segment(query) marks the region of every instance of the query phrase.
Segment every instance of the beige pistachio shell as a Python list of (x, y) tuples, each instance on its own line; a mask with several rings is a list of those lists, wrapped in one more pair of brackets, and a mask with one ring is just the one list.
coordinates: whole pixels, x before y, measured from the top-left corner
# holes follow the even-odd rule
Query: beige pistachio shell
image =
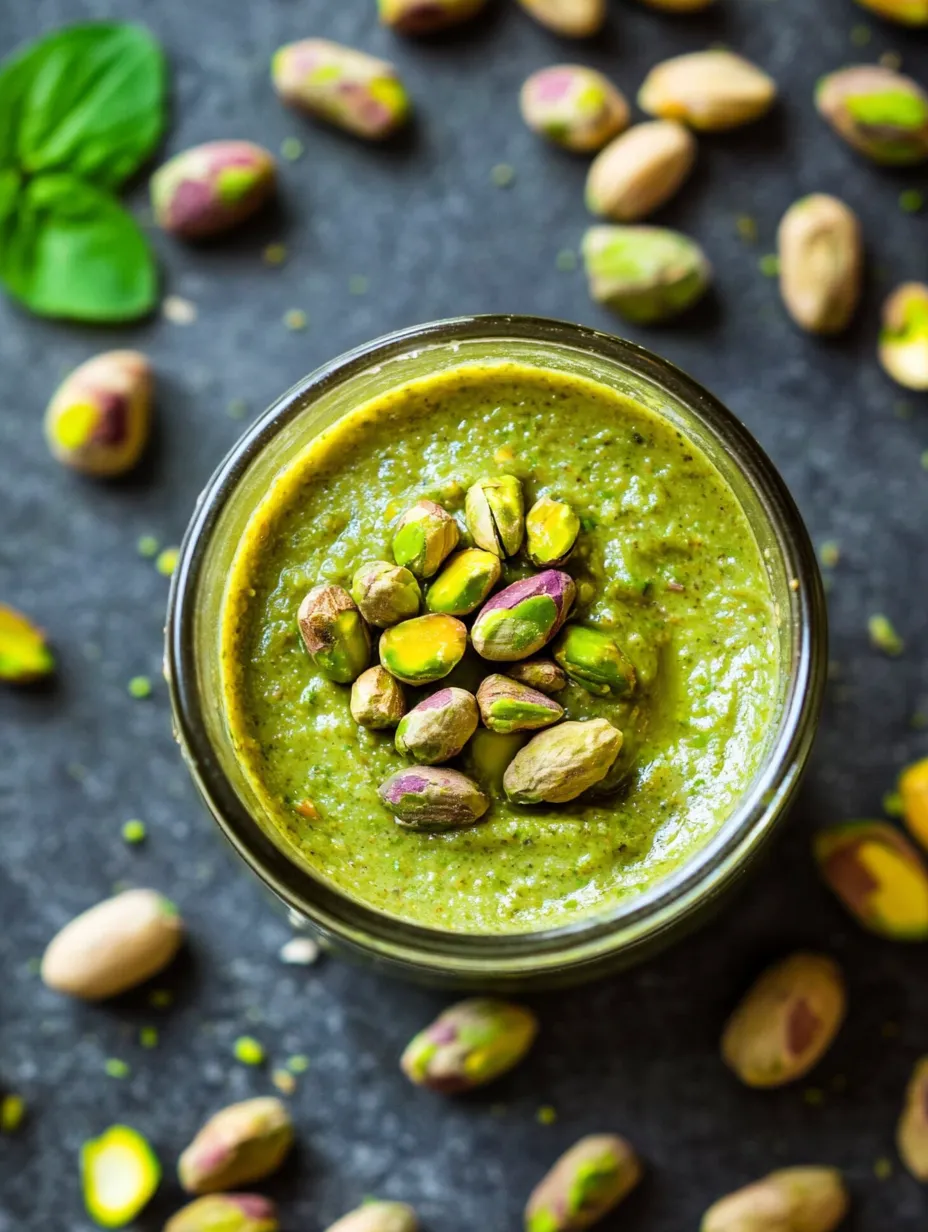
[(928, 1182), (928, 1057), (922, 1057), (916, 1064), (906, 1091), (904, 1109), (897, 1128), (897, 1144), (900, 1156), (907, 1170), (919, 1181)]
[(402, 514), (395, 527), (392, 543), (392, 550), (396, 564), (405, 567), (418, 578), (427, 579), (435, 574), (445, 559), (458, 544), (460, 533), (456, 521), (442, 506), (431, 500), (423, 499)]
[(607, 12), (606, 0), (518, 0), (522, 7), (541, 24), (559, 35), (574, 38), (585, 38), (596, 34), (605, 23)]
[(188, 1193), (201, 1194), (225, 1191), (266, 1177), (280, 1166), (290, 1149), (293, 1139), (293, 1126), (287, 1109), (278, 1098), (259, 1097), (228, 1106), (215, 1113), (204, 1125), (181, 1156), (178, 1165), (178, 1174), (181, 1185)]
[(503, 783), (507, 798), (518, 804), (564, 803), (574, 799), (605, 777), (619, 753), (623, 739), (623, 734), (604, 718), (564, 722), (541, 732), (516, 754), (505, 772)]
[(424, 765), (435, 765), (457, 757), (478, 726), (478, 708), (474, 695), (461, 688), (447, 687), (437, 691), (421, 701), (404, 716), (397, 729), (395, 743), (397, 751)]
[(665, 119), (677, 120), (699, 131), (717, 131), (737, 127), (759, 119), (772, 107), (776, 97), (776, 85), (769, 75), (742, 57), (725, 50), (710, 50), (682, 55), (658, 64), (648, 75), (639, 93), (638, 103), (646, 113)]
[(823, 194), (815, 194), (797, 201), (786, 213), (780, 223), (778, 235), (781, 295), (792, 318), (800, 327), (814, 333), (831, 334), (840, 332), (849, 324), (859, 301), (862, 287), (863, 247), (862, 231), (858, 218), (850, 208), (837, 198)]
[(887, 300), (883, 309), (883, 323), (879, 344), (879, 360), (886, 373), (899, 384), (906, 388), (918, 391), (928, 390), (928, 283), (907, 283), (896, 289)]
[(416, 616), (421, 605), (421, 592), (415, 576), (406, 568), (383, 561), (373, 561), (363, 565), (355, 571), (352, 581), (351, 595), (365, 620), (376, 627), (385, 628)]
[(526, 1232), (580, 1232), (597, 1222), (627, 1197), (642, 1178), (642, 1165), (633, 1147), (623, 1138), (608, 1133), (586, 1136), (564, 1153), (531, 1194), (526, 1207), (524, 1220)]
[(341, 1218), (328, 1228), (326, 1232), (417, 1232), (419, 1224), (414, 1208), (404, 1203), (387, 1201), (369, 1201)]
[(362, 673), (352, 684), (350, 707), (352, 716), (358, 724), (373, 730), (382, 730), (396, 727), (406, 711), (405, 695), (401, 684), (381, 666), (374, 666)]
[(254, 1194), (211, 1194), (194, 1200), (175, 1214), (164, 1226), (163, 1232), (278, 1232), (279, 1226), (275, 1204), (265, 1197)]
[(467, 490), (465, 502), (465, 516), (468, 529), (478, 547), (501, 558), (515, 554), (521, 546), (524, 533), (524, 500), (521, 482), (515, 476), (503, 475), (479, 480)]
[(674, 120), (658, 120), (634, 126), (613, 141), (600, 153), (591, 166), (586, 183), (586, 205), (592, 213), (627, 223), (643, 219), (667, 202), (682, 186), (694, 166), (697, 151), (696, 142), (689, 130)]
[(849, 1200), (840, 1172), (833, 1168), (809, 1166), (788, 1168), (777, 1171), (717, 1201), (704, 1215), (699, 1232), (831, 1232), (840, 1224), (848, 1210)]
[(65, 466), (93, 476), (110, 477), (127, 473), (139, 460), (149, 435), (153, 381), (151, 366), (146, 356), (137, 351), (117, 350), (100, 354), (80, 365), (58, 387), (46, 411), (44, 424), (46, 440), (54, 457)]
[(630, 119), (630, 109), (624, 96), (604, 75), (586, 66), (563, 64), (539, 70), (526, 80), (519, 95), (522, 118), (530, 129), (558, 145), (576, 152), (596, 151), (626, 128)]

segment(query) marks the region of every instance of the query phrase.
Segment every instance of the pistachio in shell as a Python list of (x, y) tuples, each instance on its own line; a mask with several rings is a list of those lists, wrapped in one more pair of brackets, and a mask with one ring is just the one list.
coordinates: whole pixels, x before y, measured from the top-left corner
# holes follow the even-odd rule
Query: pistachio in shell
[(913, 26), (923, 26), (928, 25), (928, 0), (858, 0), (859, 4), (882, 17), (901, 24)]
[(459, 528), (455, 520), (442, 506), (431, 500), (422, 499), (402, 514), (395, 527), (392, 543), (394, 559), (397, 565), (404, 566), (420, 579), (427, 579), (436, 573), (444, 560), (456, 548), (460, 535)]
[(585, 38), (595, 35), (604, 25), (607, 14), (606, 0), (518, 0), (522, 7), (543, 26), (564, 37)]
[(445, 1011), (428, 1027), (413, 1039), (404, 1051), (401, 1061), (402, 1071), (416, 1084), (446, 1094), (454, 1094), (487, 1084), (511, 1069), (527, 1054), (537, 1036), (538, 1025), (534, 1015), (526, 1008), (510, 1002), (487, 998), (473, 998), (456, 1004)]
[(607, 631), (580, 625), (569, 625), (558, 638), (553, 648), (554, 659), (572, 679), (594, 695), (625, 697), (632, 693), (636, 686), (635, 670), (613, 637)]
[(821, 78), (816, 89), (815, 100), (818, 111), (836, 133), (857, 150), (877, 163), (889, 165), (911, 165), (928, 160), (928, 94), (912, 79), (882, 65), (860, 65), (839, 70)]
[(897, 1129), (896, 1139), (900, 1156), (907, 1170), (918, 1180), (924, 1182), (928, 1181), (928, 1057), (922, 1057), (916, 1064), (906, 1091), (904, 1107)]
[(815, 856), (825, 881), (845, 906), (865, 928), (889, 939), (911, 941), (928, 939), (928, 871), (916, 850), (900, 831), (887, 823), (862, 821), (831, 827), (819, 833), (815, 841)]
[(228, 1106), (215, 1113), (203, 1126), (181, 1156), (178, 1165), (178, 1174), (181, 1185), (187, 1193), (201, 1194), (225, 1191), (267, 1177), (282, 1164), (293, 1142), (293, 1126), (287, 1109), (278, 1098), (258, 1097)]
[(688, 177), (695, 163), (697, 151), (696, 141), (689, 130), (675, 120), (655, 120), (634, 126), (606, 146), (592, 163), (586, 182), (586, 205), (591, 212), (624, 223), (635, 222), (648, 216), (673, 197)]
[(27, 685), (50, 675), (55, 670), (55, 660), (41, 629), (22, 613), (0, 602), (0, 682), (15, 685)]
[(350, 707), (352, 716), (358, 724), (372, 730), (383, 730), (396, 727), (406, 711), (406, 701), (402, 685), (388, 672), (380, 666), (373, 666), (364, 671), (352, 684)]
[(521, 114), (528, 127), (558, 145), (575, 152), (597, 151), (627, 127), (630, 119), (629, 105), (623, 95), (604, 75), (593, 69), (581, 65), (563, 64), (538, 70), (525, 81), (520, 94)]
[(889, 376), (903, 387), (918, 391), (928, 390), (928, 283), (908, 283), (897, 288), (887, 300), (883, 309), (883, 322), (879, 344), (879, 357), (881, 365)]
[(546, 694), (553, 694), (565, 689), (567, 682), (567, 675), (558, 664), (549, 660), (532, 660), (507, 666), (506, 673), (510, 678)]
[(903, 816), (906, 827), (922, 846), (928, 848), (928, 757), (911, 765), (904, 770), (899, 779), (899, 792), (902, 800)]
[(707, 50), (678, 56), (663, 62), (651, 70), (639, 91), (638, 102), (644, 112), (659, 118), (679, 121), (699, 131), (719, 131), (741, 126), (759, 119), (769, 111), (776, 99), (776, 85), (768, 74), (744, 58), (727, 50)]
[(469, 614), (482, 604), (498, 581), (501, 573), (500, 558), (494, 553), (478, 548), (471, 548), (460, 551), (449, 558), (444, 567), (429, 587), (426, 597), (426, 606), (430, 611), (459, 617)]
[(525, 1232), (581, 1232), (602, 1218), (627, 1197), (641, 1179), (642, 1167), (634, 1148), (623, 1138), (607, 1133), (586, 1136), (563, 1154), (531, 1194), (525, 1210)]
[(309, 38), (283, 46), (275, 53), (272, 63), (272, 78), (275, 90), (284, 102), (368, 140), (380, 140), (392, 134), (406, 122), (411, 110), (409, 97), (393, 65), (363, 52), (323, 39)]
[(863, 253), (862, 229), (856, 215), (843, 201), (825, 194), (813, 194), (798, 201), (783, 215), (778, 232), (781, 296), (792, 318), (801, 328), (813, 333), (836, 334), (848, 326), (859, 301), (862, 287)]
[(659, 323), (680, 314), (702, 298), (711, 280), (711, 268), (702, 250), (694, 241), (678, 232), (663, 228), (640, 226), (594, 226), (585, 233), (582, 248), (591, 297), (631, 322), (642, 325)]
[(305, 647), (315, 667), (327, 678), (337, 683), (351, 683), (366, 669), (370, 659), (370, 637), (368, 629), (355, 602), (342, 587), (331, 584), (320, 584), (309, 591), (301, 603), (298, 612), (298, 623)]
[(477, 546), (501, 558), (515, 554), (521, 546), (524, 533), (524, 499), (520, 479), (509, 475), (479, 480), (467, 490), (465, 502), (465, 515), (467, 526)]
[(412, 572), (404, 567), (384, 561), (374, 561), (363, 565), (355, 571), (352, 581), (351, 595), (365, 620), (375, 627), (384, 628), (416, 616), (420, 610), (421, 594), (418, 582)]
[(505, 772), (503, 786), (509, 800), (516, 804), (564, 803), (574, 799), (604, 778), (619, 754), (623, 739), (622, 733), (605, 719), (597, 718), (584, 721), (567, 721), (541, 732), (516, 754)]
[(44, 428), (49, 449), (56, 459), (67, 467), (95, 477), (110, 477), (125, 474), (138, 462), (149, 436), (153, 379), (150, 363), (144, 353), (128, 350), (117, 350), (99, 354), (80, 365), (66, 377), (54, 394), (45, 413)]
[(430, 34), (465, 22), (476, 16), (485, 6), (488, 0), (377, 0), (381, 22), (402, 34), (413, 35)]
[(849, 1207), (848, 1195), (839, 1170), (827, 1167), (806, 1166), (781, 1169), (719, 1200), (711, 1206), (702, 1219), (700, 1232), (831, 1232), (841, 1223)]
[(328, 1228), (326, 1232), (417, 1232), (419, 1225), (415, 1210), (410, 1206), (402, 1202), (370, 1200), (341, 1218)]
[(514, 583), (490, 599), (479, 612), (471, 631), (472, 642), (478, 653), (486, 659), (509, 662), (527, 658), (541, 649), (558, 631), (569, 615), (577, 591), (571, 576), (559, 570), (549, 569), (541, 573)]
[(430, 832), (437, 832), (473, 825), (483, 817), (489, 806), (488, 798), (473, 781), (459, 771), (437, 766), (418, 766), (393, 773), (378, 789), (379, 798), (393, 814), (398, 824), (408, 829)]
[(467, 629), (461, 621), (449, 615), (434, 613), (409, 620), (385, 630), (380, 638), (379, 649), (381, 665), (392, 675), (404, 683), (415, 685), (429, 684), (448, 675), (463, 657), (467, 643)]
[(558, 722), (564, 715), (564, 708), (549, 696), (516, 681), (505, 675), (493, 674), (484, 679), (479, 687), (476, 698), (483, 723), (489, 730), (505, 734), (513, 732), (539, 730)]
[(155, 221), (163, 230), (187, 239), (199, 239), (227, 231), (253, 215), (274, 192), (276, 179), (276, 161), (267, 150), (251, 142), (238, 140), (220, 140), (203, 144), (176, 155), (155, 172), (151, 180), (151, 198)]
[(537, 500), (528, 513), (525, 520), (526, 546), (530, 560), (540, 569), (559, 566), (566, 562), (574, 549), (580, 530), (580, 519), (571, 506), (564, 502), (545, 496)]
[(459, 754), (478, 726), (478, 708), (474, 695), (461, 688), (450, 687), (439, 690), (420, 702), (405, 715), (398, 726), (395, 739), (397, 751), (422, 764), (433, 765), (447, 761)]
[(194, 1200), (175, 1214), (164, 1226), (163, 1232), (278, 1232), (279, 1226), (275, 1204), (270, 1200), (260, 1195), (231, 1193), (206, 1195)]

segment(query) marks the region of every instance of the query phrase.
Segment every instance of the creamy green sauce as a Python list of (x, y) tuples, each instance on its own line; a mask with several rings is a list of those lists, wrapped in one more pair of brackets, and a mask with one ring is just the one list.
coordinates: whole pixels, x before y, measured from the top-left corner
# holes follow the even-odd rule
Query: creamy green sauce
[[(504, 933), (550, 928), (607, 910), (675, 869), (719, 829), (759, 766), (777, 707), (778, 635), (769, 579), (743, 510), (713, 465), (675, 426), (597, 383), (516, 364), (468, 365), (409, 385), (344, 417), (313, 442), (268, 493), (240, 545), (229, 584), (222, 633), (224, 688), (233, 740), (268, 815), (300, 860), (349, 895), (385, 912), (431, 927), (461, 932)], [(426, 496), (463, 519), (464, 492), (479, 476), (517, 474), (525, 484), (526, 506), (545, 493), (571, 504), (583, 520), (578, 547), (566, 567), (578, 584), (576, 619), (612, 631), (637, 670), (639, 690), (629, 703), (597, 698), (573, 683), (557, 696), (571, 720), (603, 715), (624, 731), (628, 779), (619, 794), (556, 806), (516, 807), (502, 798), (497, 774), (475, 767), (473, 746), (455, 764), (480, 780), (493, 799), (485, 821), (473, 828), (432, 835), (400, 829), (377, 798), (377, 785), (408, 762), (394, 750), (393, 735), (357, 727), (349, 712), (349, 687), (330, 683), (315, 671), (302, 645), (295, 616), (304, 593), (322, 580), (349, 587), (353, 571), (365, 561), (390, 558), (391, 525), (407, 506)], [(411, 704), (448, 683), (472, 689), (494, 669), (472, 652), (441, 684), (408, 692)], [(516, 557), (504, 567), (501, 587), (532, 571)]]

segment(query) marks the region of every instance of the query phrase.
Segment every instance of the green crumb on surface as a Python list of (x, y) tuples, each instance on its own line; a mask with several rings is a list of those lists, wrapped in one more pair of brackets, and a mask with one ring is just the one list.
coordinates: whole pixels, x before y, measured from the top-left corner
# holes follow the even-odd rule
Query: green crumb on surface
[(262, 1064), (265, 1058), (265, 1051), (260, 1042), (253, 1037), (247, 1036), (242, 1036), (235, 1041), (233, 1049), (234, 1056), (240, 1063), (251, 1066), (256, 1066)]
[(172, 576), (177, 564), (179, 557), (179, 548), (175, 546), (171, 546), (161, 551), (156, 560), (156, 569), (163, 576), (168, 577)]
[(780, 271), (780, 261), (777, 253), (769, 253), (764, 255), (759, 259), (758, 266), (759, 270), (765, 277), (774, 278), (778, 276)]
[(287, 257), (287, 250), (284, 244), (280, 243), (271, 243), (264, 247), (262, 255), (264, 262), (271, 266), (279, 266), (283, 264)]
[(737, 232), (740, 238), (748, 243), (756, 243), (758, 238), (758, 225), (756, 220), (753, 216), (746, 214), (741, 214), (736, 217), (735, 224)]
[(502, 163), (494, 166), (491, 171), (491, 178), (492, 182), (496, 187), (503, 188), (508, 188), (514, 183), (516, 176), (515, 169), (510, 164)]
[(920, 459), (921, 465), (923, 469), (928, 470), (928, 449), (922, 452)]
[(147, 558), (152, 558), (157, 554), (160, 545), (158, 539), (151, 535), (142, 535), (137, 542), (137, 551), (140, 556)]
[(168, 989), (156, 989), (148, 994), (148, 1003), (152, 1008), (163, 1009), (169, 1008), (174, 1002), (174, 993)]
[(824, 1103), (825, 1095), (824, 1091), (820, 1088), (811, 1087), (806, 1089), (803, 1093), (803, 1100), (809, 1106), (815, 1107), (820, 1106)]
[(349, 278), (348, 288), (350, 294), (357, 296), (362, 296), (368, 293), (369, 287), (369, 279), (363, 275), (354, 275)]
[(902, 211), (908, 213), (918, 213), (923, 209), (925, 201), (924, 195), (919, 189), (906, 189), (899, 194), (899, 205)]
[(891, 1160), (886, 1157), (881, 1157), (874, 1162), (873, 1169), (874, 1176), (880, 1180), (886, 1180), (893, 1174), (893, 1165)]
[(307, 1071), (309, 1067), (309, 1058), (301, 1053), (290, 1057), (286, 1063), (288, 1070), (292, 1073), (303, 1073)]
[(283, 1095), (292, 1095), (295, 1091), (297, 1086), (295, 1077), (291, 1073), (285, 1069), (275, 1069), (271, 1077), (274, 1085)]
[(869, 618), (868, 625), (869, 638), (873, 647), (890, 656), (897, 656), (902, 654), (905, 648), (905, 643), (895, 629), (888, 617), (882, 614), (875, 614)]
[(550, 1105), (545, 1105), (538, 1108), (536, 1115), (536, 1120), (539, 1124), (547, 1126), (555, 1123), (558, 1119), (556, 1109)]
[(283, 322), (287, 329), (294, 331), (300, 331), (306, 329), (308, 325), (308, 319), (307, 315), (303, 310), (297, 309), (290, 309), (283, 315)]
[(920, 711), (915, 711), (910, 718), (910, 727), (915, 730), (922, 730), (928, 727), (928, 715)]
[(148, 1049), (152, 1049), (157, 1047), (159, 1040), (159, 1034), (157, 1028), (150, 1026), (146, 1026), (141, 1029), (139, 1033), (139, 1042), (142, 1047)]
[(26, 1112), (25, 1100), (19, 1095), (11, 1093), (0, 1098), (0, 1133), (9, 1134), (16, 1132), (24, 1120)]
[(130, 1072), (130, 1066), (123, 1060), (116, 1058), (110, 1058), (105, 1062), (104, 1069), (106, 1074), (110, 1077), (116, 1079), (123, 1079), (129, 1076)]
[(827, 568), (832, 568), (836, 567), (840, 559), (840, 547), (836, 541), (826, 541), (821, 544), (819, 551), (819, 557), (823, 566)]
[(137, 676), (130, 679), (127, 686), (127, 690), (130, 696), (137, 699), (144, 699), (150, 697), (152, 690), (152, 686), (150, 678), (146, 676)]
[(904, 810), (902, 798), (899, 792), (894, 790), (884, 793), (882, 800), (882, 806), (884, 813), (888, 816), (896, 818), (903, 816)]
[(862, 47), (868, 45), (872, 39), (872, 31), (870, 27), (864, 24), (857, 24), (852, 29), (850, 33), (850, 40), (853, 45), (857, 47)]
[(576, 270), (578, 266), (578, 254), (572, 249), (562, 249), (557, 254), (555, 263), (558, 271), (565, 272), (572, 272)]
[(303, 143), (297, 137), (289, 136), (282, 141), (280, 148), (281, 156), (288, 161), (296, 161), (303, 155), (304, 149)]
[(245, 417), (247, 413), (248, 407), (244, 399), (237, 398), (231, 400), (226, 407), (226, 413), (230, 418), (239, 420)]
[(129, 819), (123, 825), (121, 831), (122, 838), (127, 844), (136, 845), (144, 842), (147, 836), (147, 829), (145, 823), (138, 819)]

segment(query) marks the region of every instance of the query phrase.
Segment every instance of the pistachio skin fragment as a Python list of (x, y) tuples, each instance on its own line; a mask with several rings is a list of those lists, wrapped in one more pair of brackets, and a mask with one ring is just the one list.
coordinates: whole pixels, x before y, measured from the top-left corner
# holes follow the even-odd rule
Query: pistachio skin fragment
[(276, 186), (276, 161), (265, 148), (247, 141), (224, 140), (203, 144), (180, 153), (161, 166), (152, 176), (150, 188), (155, 222), (165, 231), (186, 239), (204, 238), (230, 230), (257, 212), (273, 193)]
[(792, 318), (801, 329), (820, 334), (837, 334), (848, 326), (858, 305), (862, 289), (863, 251), (862, 229), (855, 213), (839, 199), (825, 194), (814, 194), (798, 201), (787, 210), (780, 223), (778, 233), (781, 296)]
[(501, 558), (516, 554), (521, 546), (524, 533), (524, 500), (521, 482), (514, 476), (505, 475), (480, 480), (468, 489), (465, 500), (465, 517), (468, 528), (477, 546)]
[(844, 979), (837, 964), (827, 956), (797, 953), (776, 964), (763, 973), (738, 1005), (724, 1029), (721, 1046), (723, 1060), (746, 1085), (757, 1088), (777, 1087), (798, 1079), (815, 1065), (831, 1045), (844, 1019), (846, 1004)]
[(148, 1203), (157, 1189), (162, 1175), (161, 1165), (150, 1144), (139, 1132), (129, 1126), (116, 1124), (112, 1126), (97, 1138), (83, 1143), (80, 1155), (81, 1176), (85, 1208), (96, 1224), (108, 1228), (122, 1227), (131, 1222)]
[(633, 693), (636, 686), (636, 677), (634, 669), (612, 636), (605, 631), (580, 625), (571, 625), (563, 631), (553, 647), (554, 658), (570, 678), (594, 695), (625, 697)]
[(213, 1194), (196, 1199), (176, 1213), (164, 1226), (163, 1232), (278, 1232), (279, 1226), (275, 1204), (270, 1199), (254, 1194)]
[(430, 1026), (414, 1037), (401, 1057), (401, 1069), (413, 1083), (444, 1094), (455, 1094), (484, 1085), (502, 1076), (522, 1060), (533, 1044), (538, 1030), (537, 1019), (528, 1009), (510, 1002), (487, 998), (473, 998), (458, 1003), (443, 1012)]
[(47, 644), (44, 633), (23, 614), (0, 602), (0, 682), (15, 685), (27, 685), (52, 674), (55, 668), (55, 659)]
[(591, 298), (613, 310), (630, 322), (643, 325), (660, 323), (678, 315), (696, 303), (706, 293), (712, 276), (711, 267), (699, 245), (681, 233), (663, 228), (639, 226), (596, 226), (586, 230), (582, 249)]
[(404, 1203), (387, 1201), (370, 1201), (341, 1218), (328, 1228), (326, 1232), (416, 1232), (419, 1226), (417, 1217), (413, 1208)]
[(456, 616), (468, 615), (483, 603), (498, 581), (501, 573), (500, 559), (497, 555), (479, 548), (472, 548), (453, 554), (427, 591), (426, 606), (429, 611)]
[(911, 26), (923, 26), (928, 25), (928, 0), (858, 0), (859, 4), (888, 20)]
[(622, 748), (623, 734), (604, 718), (561, 723), (535, 736), (511, 761), (504, 775), (503, 784), (507, 799), (516, 804), (564, 803), (573, 800), (605, 777)]
[(539, 70), (526, 80), (520, 92), (520, 108), (523, 120), (531, 130), (566, 149), (582, 153), (598, 150), (627, 127), (630, 121), (630, 109), (624, 96), (607, 78), (597, 71), (580, 65), (564, 64)]
[(561, 36), (573, 38), (585, 38), (596, 35), (605, 23), (607, 12), (606, 0), (519, 0), (522, 8), (541, 24)]
[(916, 1064), (906, 1091), (904, 1108), (897, 1127), (896, 1140), (899, 1153), (904, 1165), (913, 1177), (922, 1182), (928, 1181), (928, 1057), (922, 1057)]
[(428, 614), (402, 623), (384, 631), (380, 638), (379, 651), (381, 666), (400, 681), (412, 685), (422, 685), (432, 683), (448, 675), (463, 657), (467, 643), (467, 628), (457, 618), (441, 614)]
[(884, 165), (913, 165), (928, 160), (928, 94), (913, 80), (891, 69), (878, 65), (851, 66), (827, 75), (818, 82), (815, 95), (816, 109), (839, 136), (871, 160)]
[(57, 461), (70, 468), (94, 477), (113, 477), (127, 473), (136, 465), (146, 445), (150, 430), (153, 377), (150, 362), (144, 354), (130, 350), (116, 350), (100, 354), (86, 361), (69, 374), (55, 392), (45, 412), (44, 431), (49, 450)]
[(178, 1165), (178, 1177), (183, 1188), (187, 1193), (200, 1194), (220, 1192), (259, 1180), (271, 1174), (282, 1164), (293, 1143), (293, 1126), (287, 1109), (279, 1099), (272, 1097), (259, 1097), (228, 1106), (215, 1113), (203, 1126), (181, 1156)]
[(586, 204), (590, 212), (624, 223), (636, 222), (650, 215), (677, 193), (693, 169), (697, 153), (696, 141), (689, 130), (675, 120), (654, 120), (633, 127), (610, 143), (591, 164), (586, 183)]
[(507, 666), (506, 673), (510, 678), (546, 694), (553, 694), (565, 689), (567, 682), (567, 675), (559, 665), (549, 660), (535, 660), (527, 662), (517, 663)]
[(472, 626), (471, 637), (475, 649), (482, 657), (495, 661), (510, 662), (527, 658), (541, 649), (558, 631), (568, 616), (575, 600), (576, 588), (571, 576), (553, 568), (514, 583), (490, 599), (481, 610)]
[(105, 900), (74, 918), (57, 933), (45, 950), (41, 967), (42, 981), (51, 989), (83, 1000), (96, 1001), (115, 996), (146, 981), (169, 965), (181, 946), (184, 934), (183, 923), (172, 903), (155, 890), (131, 889)]
[(580, 518), (569, 504), (545, 496), (536, 501), (526, 517), (525, 523), (527, 552), (532, 563), (541, 568), (557, 567), (565, 563), (572, 553), (580, 531)]
[(281, 47), (272, 59), (272, 79), (275, 90), (285, 103), (323, 119), (364, 139), (381, 140), (391, 135), (407, 121), (411, 109), (408, 95), (393, 65), (362, 52), (324, 39), (305, 39)]
[(398, 824), (407, 829), (429, 832), (439, 832), (472, 825), (481, 819), (489, 807), (489, 800), (476, 784), (465, 775), (455, 770), (432, 766), (421, 766), (395, 772), (378, 789), (379, 798), (393, 814)]
[(884, 371), (899, 384), (906, 388), (918, 391), (928, 390), (928, 283), (907, 283), (896, 289), (884, 303), (878, 355)]
[(524, 1220), (526, 1232), (580, 1232), (594, 1224), (626, 1198), (641, 1179), (642, 1167), (636, 1152), (626, 1140), (616, 1135), (601, 1134), (584, 1137), (563, 1154), (531, 1194), (526, 1207)]
[(350, 707), (352, 716), (358, 724), (372, 730), (384, 730), (396, 727), (406, 711), (406, 700), (402, 686), (393, 676), (380, 666), (373, 666), (362, 673), (352, 684)]
[(749, 61), (729, 51), (708, 50), (678, 56), (663, 62), (651, 70), (639, 91), (638, 102), (643, 111), (658, 118), (677, 120), (698, 131), (723, 131), (758, 120), (770, 110), (776, 98), (776, 86), (771, 77)]
[(370, 636), (366, 625), (354, 601), (342, 587), (330, 584), (321, 584), (310, 590), (301, 602), (298, 612), (298, 623), (305, 647), (316, 669), (333, 682), (345, 684), (351, 683), (367, 668), (370, 658)]
[(472, 694), (460, 688), (450, 687), (440, 690), (421, 701), (404, 716), (397, 729), (395, 740), (397, 751), (422, 764), (433, 765), (449, 760), (459, 754), (478, 726), (477, 702)]
[(564, 707), (545, 694), (500, 674), (493, 674), (483, 679), (476, 696), (481, 718), (485, 726), (492, 731), (504, 734), (542, 729), (559, 721), (564, 715)]
[(755, 1182), (720, 1199), (707, 1210), (701, 1222), (700, 1232), (831, 1232), (841, 1223), (849, 1207), (849, 1199), (840, 1172), (834, 1168), (807, 1166), (778, 1170)]
[(392, 543), (394, 559), (397, 565), (404, 566), (420, 579), (427, 579), (436, 573), (444, 560), (458, 544), (460, 533), (456, 521), (441, 505), (429, 500), (421, 500), (401, 515), (395, 527)]
[(827, 884), (863, 927), (886, 938), (902, 941), (916, 941), (928, 938), (928, 871), (916, 850), (900, 831), (887, 823), (862, 821), (831, 827), (820, 832), (815, 839), (814, 851), (821, 872)]
[(487, 0), (377, 0), (381, 22), (402, 34), (413, 35), (430, 34), (462, 23), (478, 15), (486, 5)]
[(353, 575), (351, 590), (351, 595), (365, 620), (375, 627), (384, 628), (416, 616), (420, 610), (421, 593), (418, 581), (409, 569), (383, 561), (374, 561), (361, 566)]
[(904, 770), (899, 779), (899, 790), (902, 801), (904, 822), (909, 831), (923, 847), (928, 848), (928, 757), (911, 765)]

